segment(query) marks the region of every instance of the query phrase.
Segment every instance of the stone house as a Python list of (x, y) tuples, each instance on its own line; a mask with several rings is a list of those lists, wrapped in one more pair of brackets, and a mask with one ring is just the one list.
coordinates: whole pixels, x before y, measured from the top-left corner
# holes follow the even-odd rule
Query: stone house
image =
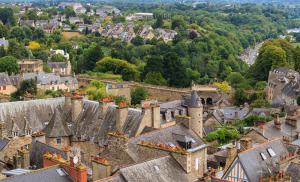
[(62, 76), (67, 76), (72, 75), (72, 67), (70, 61), (66, 61), (68, 62), (48, 62), (48, 66), (50, 67), (52, 73), (58, 74)]
[(18, 72), (23, 73), (39, 73), (43, 72), (43, 61), (38, 59), (21, 59), (23, 60), (19, 60), (18, 63), (20, 71)]
[(55, 55), (59, 54), (65, 57), (66, 60), (69, 60), (70, 56), (69, 58), (69, 53), (66, 52), (66, 51), (59, 49), (50, 49), (50, 53), (51, 55)]
[(15, 86), (12, 83), (7, 73), (0, 73), (0, 94), (7, 95), (9, 95), (13, 93), (17, 90)]
[(140, 31), (139, 30), (138, 35), (144, 39), (145, 40), (150, 40), (154, 38), (155, 36), (153, 28), (152, 29), (151, 25), (144, 25)]
[(83, 24), (84, 23), (83, 18), (77, 17), (69, 17), (69, 20), (70, 24)]
[(293, 162), (297, 162), (298, 158), (297, 151), (298, 153), (298, 148), (293, 145), (284, 143), (281, 139), (276, 139), (259, 145), (255, 147), (247, 149), (239, 153), (224, 174), (223, 179), (233, 181), (247, 181), (251, 182), (253, 181), (274, 180), (285, 179), (285, 175), (287, 167)]
[(166, 42), (172, 41), (175, 37), (177, 34), (177, 32), (173, 30), (167, 29), (158, 28), (155, 30), (157, 34), (156, 38), (157, 36), (157, 39), (162, 39)]

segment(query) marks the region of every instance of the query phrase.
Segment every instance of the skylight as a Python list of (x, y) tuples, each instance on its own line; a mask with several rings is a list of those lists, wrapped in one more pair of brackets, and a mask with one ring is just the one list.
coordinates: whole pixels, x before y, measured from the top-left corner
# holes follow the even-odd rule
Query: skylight
[(276, 155), (272, 148), (268, 148), (267, 150), (270, 156), (272, 157), (276, 156)]
[(64, 170), (60, 168), (55, 170), (57, 171), (57, 173), (61, 176), (65, 176), (66, 174)]
[(158, 171), (159, 171), (159, 167), (158, 166), (154, 166), (155, 170)]
[(261, 156), (263, 160), (266, 160), (266, 155), (265, 157), (264, 153), (260, 153)]

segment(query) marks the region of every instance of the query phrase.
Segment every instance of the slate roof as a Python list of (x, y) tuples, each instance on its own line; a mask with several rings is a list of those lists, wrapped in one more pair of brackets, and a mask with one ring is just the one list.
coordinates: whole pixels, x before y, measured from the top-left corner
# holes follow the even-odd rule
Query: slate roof
[[(270, 174), (275, 174), (276, 171), (278, 171), (278, 166), (275, 164), (280, 160), (280, 156), (286, 155), (289, 154), (289, 150), (298, 150), (294, 145), (293, 149), (291, 145), (289, 147), (285, 144), (284, 144), (282, 140), (278, 139), (276, 140), (270, 141), (257, 146), (251, 149), (245, 151), (238, 154), (238, 160), (241, 164), (250, 182), (251, 181), (259, 181), (259, 178), (262, 173), (263, 178), (264, 177), (270, 176)], [(275, 153), (275, 156), (271, 157), (267, 151), (270, 147)], [(264, 154), (267, 160), (263, 160), (260, 153)]]
[(193, 90), (190, 96), (185, 97), (184, 102), (184, 104), (190, 107), (202, 107), (202, 105), (200, 97), (198, 95), (196, 90)]
[(46, 152), (50, 152), (53, 153), (58, 154), (63, 158), (67, 160), (67, 156), (66, 152), (63, 151), (53, 147), (41, 142), (37, 141), (36, 141), (31, 144), (30, 155), (30, 163), (33, 167), (34, 164), (37, 168), (38, 169), (43, 167), (43, 156)]
[(189, 181), (188, 178), (187, 174), (185, 172), (175, 159), (170, 156), (166, 156), (161, 158), (155, 159), (141, 163), (131, 166), (120, 169), (120, 172), (125, 179), (126, 181), (135, 182), (141, 182), (139, 181), (150, 182), (157, 181), (162, 182), (185, 181)]
[(65, 62), (48, 62), (48, 66), (51, 68), (67, 68), (67, 63)]
[[(45, 182), (73, 182), (73, 180), (71, 178), (63, 169), (56, 165), (57, 166), (52, 166), (48, 168), (45, 168), (35, 171), (21, 175), (19, 175), (7, 178), (0, 180), (2, 182)], [(63, 174), (58, 174), (61, 173)]]
[(287, 175), (291, 176), (292, 180), (291, 178), (291, 182), (299, 182), (300, 180), (300, 164), (294, 163), (292, 162), (288, 167), (286, 173)]
[(8, 144), (10, 140), (6, 138), (2, 138), (4, 139), (0, 139), (0, 150), (1, 152), (3, 148)]
[(109, 177), (98, 180), (97, 182), (126, 182), (124, 178), (118, 173), (114, 175)]
[(54, 112), (51, 119), (48, 124), (43, 130), (47, 137), (68, 137), (72, 135), (72, 134), (66, 122), (66, 118), (64, 114), (63, 115), (63, 110), (61, 107), (57, 107)]
[(0, 73), (0, 86), (12, 85), (12, 84), (9, 77), (7, 73)]
[(184, 136), (188, 138), (193, 140), (192, 145), (190, 150), (195, 150), (201, 146), (202, 147), (206, 147), (206, 145), (200, 137), (192, 130), (187, 128), (181, 124), (177, 124), (172, 126), (153, 131), (133, 138), (130, 138), (128, 144), (128, 153), (132, 156), (134, 161), (142, 161), (144, 160), (144, 156), (139, 150), (138, 151), (136, 146), (140, 141), (144, 141), (156, 143), (163, 143), (169, 145), (177, 145), (178, 135)]

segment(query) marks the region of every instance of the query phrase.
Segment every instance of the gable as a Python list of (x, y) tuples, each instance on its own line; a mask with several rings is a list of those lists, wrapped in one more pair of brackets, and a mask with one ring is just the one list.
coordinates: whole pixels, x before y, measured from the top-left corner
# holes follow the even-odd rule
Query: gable
[(236, 158), (230, 167), (226, 172), (223, 177), (223, 179), (228, 180), (234, 182), (241, 182), (239, 181), (245, 182), (243, 181), (247, 182), (249, 181), (247, 176), (242, 165), (238, 159), (239, 158)]

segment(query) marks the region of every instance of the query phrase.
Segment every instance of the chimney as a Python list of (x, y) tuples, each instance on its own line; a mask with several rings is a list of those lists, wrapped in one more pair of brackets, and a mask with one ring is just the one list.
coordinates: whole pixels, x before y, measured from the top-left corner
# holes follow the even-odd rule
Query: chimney
[(128, 109), (126, 105), (126, 102), (122, 101), (118, 104), (118, 106), (116, 110), (116, 127), (117, 131), (122, 132), (122, 129), (126, 120), (128, 113)]
[(237, 154), (237, 148), (233, 145), (229, 145), (227, 148), (227, 154), (226, 163), (224, 167), (224, 171), (226, 171), (231, 164), (233, 160), (234, 160)]
[(72, 120), (73, 122), (76, 121), (77, 118), (81, 112), (83, 108), (83, 97), (77, 94), (74, 94), (71, 99), (72, 109)]
[(67, 92), (64, 94), (65, 98), (65, 105), (64, 103), (65, 108), (71, 108), (72, 107), (71, 94), (70, 92)]
[(83, 165), (79, 163), (75, 164), (72, 159), (72, 163), (71, 161), (64, 160), (61, 156), (47, 152), (47, 153), (43, 155), (43, 168), (55, 165), (60, 165), (74, 181), (75, 182), (87, 182), (87, 168)]
[(116, 103), (114, 103), (112, 98), (111, 97), (107, 97), (105, 98), (99, 99), (99, 108), (100, 112), (99, 114), (99, 118), (103, 119), (104, 118), (108, 108), (111, 106), (112, 106)]
[(240, 139), (240, 152), (242, 152), (251, 148), (252, 148), (252, 139), (248, 137), (243, 137), (245, 138)]
[(0, 137), (1, 139), (9, 137), (8, 136), (8, 134), (6, 129), (6, 125), (4, 121), (1, 121), (0, 126)]
[(19, 162), (21, 166), (21, 168), (28, 169), (30, 165), (30, 160), (29, 151), (23, 148), (22, 147), (19, 151), (18, 149), (18, 153), (20, 162)]
[(274, 124), (276, 128), (280, 130), (281, 128), (281, 122), (279, 117), (279, 113), (278, 115), (277, 113), (274, 119)]
[(160, 108), (159, 104), (156, 103), (151, 105), (152, 117), (152, 127), (155, 128), (160, 128), (161, 123), (160, 120)]
[(112, 172), (112, 167), (109, 162), (109, 161), (103, 158), (95, 156), (96, 157), (92, 156), (92, 170), (93, 172), (92, 177), (92, 181), (100, 180), (101, 179), (111, 176)]
[(174, 152), (171, 153), (171, 154), (178, 163), (180, 164), (187, 174), (191, 173), (192, 171), (192, 158), (191, 153), (182, 154)]

